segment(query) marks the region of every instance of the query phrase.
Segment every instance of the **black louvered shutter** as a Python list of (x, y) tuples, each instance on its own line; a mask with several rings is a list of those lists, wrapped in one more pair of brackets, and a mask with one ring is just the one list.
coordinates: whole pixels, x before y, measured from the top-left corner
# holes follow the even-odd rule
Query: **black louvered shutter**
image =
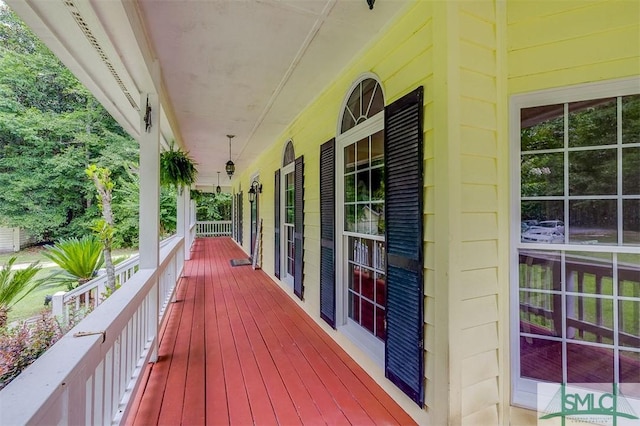
[(320, 235), (321, 239), (320, 256), (320, 316), (335, 329), (336, 290), (335, 285), (335, 181), (335, 138), (320, 146)]
[(280, 278), (281, 252), (281, 221), (280, 214), (281, 216), (280, 195), (280, 170), (275, 171), (274, 188), (274, 252), (274, 275), (278, 278)]
[(299, 156), (295, 161), (294, 180), (295, 178), (294, 239), (294, 249), (295, 253), (294, 264), (294, 293), (301, 299), (303, 299), (303, 285), (304, 267), (303, 260), (304, 252), (303, 248), (304, 240), (304, 167), (303, 156)]
[(238, 207), (239, 219), (238, 236), (239, 244), (242, 245), (243, 243), (243, 204), (242, 200), (243, 196), (242, 190), (238, 195), (238, 203), (239, 209)]
[(385, 375), (421, 407), (424, 403), (423, 308), (423, 224), (422, 220), (423, 202), (423, 156), (422, 111), (423, 87), (419, 88), (385, 108), (385, 207), (387, 258), (387, 338), (385, 348)]

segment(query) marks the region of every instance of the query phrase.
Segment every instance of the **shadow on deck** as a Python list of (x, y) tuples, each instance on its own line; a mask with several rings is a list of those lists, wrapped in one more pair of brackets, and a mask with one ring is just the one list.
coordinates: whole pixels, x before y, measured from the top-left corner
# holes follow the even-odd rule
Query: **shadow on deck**
[(246, 256), (229, 237), (199, 239), (195, 241), (191, 260), (186, 262), (184, 275), (177, 290), (177, 302), (173, 303), (161, 335), (158, 363), (148, 365), (144, 379), (126, 423), (179, 425), (218, 424), (248, 425), (253, 424), (331, 424), (414, 424), (413, 420), (301, 309), (264, 273), (247, 266), (232, 267), (229, 260)]

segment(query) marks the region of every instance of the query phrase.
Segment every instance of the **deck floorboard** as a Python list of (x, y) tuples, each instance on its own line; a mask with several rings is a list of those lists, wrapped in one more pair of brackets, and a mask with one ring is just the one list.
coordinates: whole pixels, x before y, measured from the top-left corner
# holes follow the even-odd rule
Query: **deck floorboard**
[(230, 260), (245, 257), (242, 251), (230, 238), (203, 238), (197, 240), (178, 286), (176, 301), (169, 306), (168, 318), (161, 331), (158, 362), (148, 365), (144, 382), (140, 388), (126, 422), (130, 425), (162, 424), (167, 425), (225, 425), (334, 425), (415, 424), (405, 411), (394, 401), (281, 289), (265, 274), (248, 266), (231, 267)]

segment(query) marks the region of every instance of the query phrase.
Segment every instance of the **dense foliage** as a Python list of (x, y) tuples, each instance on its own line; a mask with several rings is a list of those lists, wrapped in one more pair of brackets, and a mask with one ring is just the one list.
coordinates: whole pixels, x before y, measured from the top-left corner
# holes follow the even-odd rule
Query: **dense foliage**
[(85, 175), (86, 166), (94, 163), (110, 169), (116, 182), (120, 179), (127, 179), (129, 170), (137, 160), (138, 146), (120, 127), (90, 93), (6, 6), (0, 5), (0, 188), (0, 223), (6, 226), (21, 226), (44, 241), (86, 233), (89, 225), (100, 213), (95, 205), (92, 184)]

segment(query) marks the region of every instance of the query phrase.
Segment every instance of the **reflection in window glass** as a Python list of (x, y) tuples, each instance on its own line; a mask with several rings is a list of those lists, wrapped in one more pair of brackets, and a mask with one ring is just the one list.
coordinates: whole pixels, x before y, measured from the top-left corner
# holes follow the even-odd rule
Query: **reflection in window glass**
[(373, 79), (365, 79), (358, 84), (353, 90), (344, 108), (341, 129), (341, 134), (361, 123), (383, 110), (384, 106), (384, 101), (381, 87), (377, 81)]
[(520, 292), (520, 329), (522, 333), (549, 336), (560, 336), (562, 328), (561, 323), (562, 315), (561, 311), (554, 309), (560, 306), (556, 303), (560, 301), (561, 295), (557, 294), (545, 293), (526, 291)]
[(564, 156), (562, 152), (556, 153), (538, 154), (522, 155), (521, 162), (521, 194), (523, 197), (534, 196), (564, 195)]
[(635, 148), (626, 148), (622, 150), (622, 193), (625, 195), (640, 195), (640, 147)]
[(562, 363), (557, 361), (562, 359), (562, 342), (528, 337), (520, 337), (520, 369), (522, 377), (537, 380), (541, 380), (551, 382), (561, 383), (563, 374)]
[(568, 383), (615, 383), (614, 378), (614, 361), (613, 350), (603, 347), (596, 347), (577, 344), (567, 344), (567, 379)]
[(640, 95), (622, 96), (622, 143), (628, 144), (631, 143), (640, 143)]
[(385, 298), (384, 257), (384, 245), (380, 242), (364, 238), (348, 237), (349, 291), (349, 317), (377, 337), (384, 340), (386, 336), (385, 329)]
[(569, 152), (569, 195), (611, 195), (617, 193), (617, 153), (615, 149), (600, 149), (596, 150)]
[(521, 201), (521, 241), (529, 243), (551, 243), (556, 244), (565, 242), (565, 227), (562, 218), (564, 218), (564, 202), (561, 200), (543, 200), (539, 201)]
[(635, 387), (628, 387), (630, 388), (621, 387), (621, 392), (625, 395), (639, 398), (640, 394), (637, 387), (637, 383), (640, 383), (640, 368), (637, 367), (640, 365), (640, 352), (623, 351), (619, 351), (619, 357), (620, 383), (630, 383), (635, 385)]
[(608, 253), (574, 252), (567, 252), (565, 261), (566, 291), (573, 292), (590, 294), (609, 295), (613, 295), (613, 268), (612, 255)]
[(569, 147), (577, 147), (614, 144), (617, 142), (617, 98), (611, 98), (607, 99), (600, 99), (569, 103)]
[(623, 200), (623, 243), (627, 245), (640, 245), (640, 200), (636, 199), (632, 199), (630, 200)]
[(617, 244), (618, 239), (617, 230), (617, 200), (573, 200), (569, 202), (569, 242), (573, 243), (592, 244)]
[(567, 295), (566, 302), (567, 315), (566, 322), (566, 335), (568, 339), (609, 344), (613, 344), (613, 336), (611, 332), (613, 329), (613, 301), (610, 299), (606, 299), (595, 297), (590, 297)]
[(562, 148), (564, 145), (564, 104), (529, 108), (523, 108), (521, 111), (521, 151), (529, 151), (547, 149)]

